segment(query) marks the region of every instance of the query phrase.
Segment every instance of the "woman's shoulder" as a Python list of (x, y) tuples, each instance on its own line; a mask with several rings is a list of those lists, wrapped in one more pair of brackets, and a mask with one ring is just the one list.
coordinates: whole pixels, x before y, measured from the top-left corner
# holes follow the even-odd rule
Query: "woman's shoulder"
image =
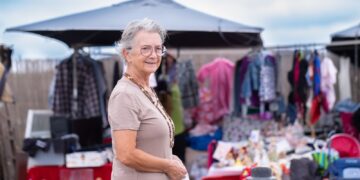
[(119, 80), (114, 88), (111, 93), (110, 98), (121, 95), (136, 95), (138, 94), (138, 90), (137, 86), (127, 79), (127, 78), (124, 77)]

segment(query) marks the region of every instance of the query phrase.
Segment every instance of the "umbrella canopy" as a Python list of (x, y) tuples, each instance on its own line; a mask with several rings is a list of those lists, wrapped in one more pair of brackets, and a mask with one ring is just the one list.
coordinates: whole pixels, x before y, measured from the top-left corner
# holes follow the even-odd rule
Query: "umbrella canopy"
[(358, 57), (360, 54), (360, 24), (357, 25), (335, 33), (331, 35), (331, 42), (326, 48), (331, 51), (339, 55), (343, 56), (347, 56), (351, 58), (352, 62), (354, 62), (354, 59), (358, 59)]
[(81, 45), (88, 46), (102, 46), (113, 45), (115, 41), (120, 39), (122, 30), (126, 27), (127, 23), (136, 19), (142, 19), (146, 17), (153, 19), (160, 23), (168, 32), (168, 38), (165, 45), (172, 47), (237, 47), (261, 45), (262, 41), (260, 35), (262, 28), (252, 27), (206, 14), (186, 7), (170, 0), (133, 0), (117, 4), (112, 6), (89, 11), (65, 16), (30, 24), (7, 29), (7, 31), (15, 31), (35, 33), (60, 40), (69, 46)]
[(336, 41), (351, 40), (360, 39), (360, 22), (358, 25), (354, 26), (338, 32), (333, 34), (332, 35), (332, 41)]

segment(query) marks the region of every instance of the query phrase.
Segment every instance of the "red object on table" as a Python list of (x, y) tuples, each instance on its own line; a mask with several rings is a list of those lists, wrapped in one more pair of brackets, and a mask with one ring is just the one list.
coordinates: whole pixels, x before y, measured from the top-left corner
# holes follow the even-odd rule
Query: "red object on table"
[(354, 137), (358, 139), (359, 135), (359, 133), (356, 129), (352, 124), (352, 119), (353, 113), (342, 112), (341, 111), (340, 116), (342, 122), (343, 130), (344, 133), (349, 134)]
[(112, 163), (108, 163), (100, 167), (75, 168), (67, 168), (64, 166), (38, 166), (28, 169), (27, 178), (29, 180), (61, 180), (61, 178), (60, 177), (67, 179), (66, 177), (76, 174), (76, 175), (80, 175), (88, 173), (92, 174), (94, 180), (101, 178), (101, 180), (109, 180), (111, 179)]
[(202, 177), (202, 180), (246, 180), (247, 177), (251, 176), (251, 167), (247, 167), (249, 168), (245, 168), (240, 174), (234, 175), (221, 175), (215, 176), (217, 175)]
[(236, 175), (232, 176), (213, 176), (203, 177), (202, 180), (242, 180), (240, 175)]
[(338, 134), (336, 134), (330, 137), (330, 146), (339, 152), (340, 159), (341, 158), (360, 158), (360, 145), (359, 141), (352, 136), (348, 134), (342, 133)]

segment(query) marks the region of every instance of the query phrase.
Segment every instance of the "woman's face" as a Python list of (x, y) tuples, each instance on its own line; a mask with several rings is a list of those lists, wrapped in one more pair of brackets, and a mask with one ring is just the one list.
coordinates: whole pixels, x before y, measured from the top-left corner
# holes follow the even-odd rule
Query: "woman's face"
[(131, 49), (128, 54), (127, 59), (129, 68), (134, 68), (132, 69), (140, 72), (138, 73), (149, 75), (157, 70), (160, 65), (161, 61), (162, 46), (162, 42), (161, 38), (159, 34), (155, 32), (139, 31), (135, 36), (132, 43), (133, 43)]

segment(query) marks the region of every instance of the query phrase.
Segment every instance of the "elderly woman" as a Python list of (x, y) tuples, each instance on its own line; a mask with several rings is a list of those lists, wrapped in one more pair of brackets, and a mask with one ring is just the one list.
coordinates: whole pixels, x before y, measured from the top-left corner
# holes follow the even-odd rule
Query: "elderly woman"
[(112, 180), (181, 180), (186, 176), (187, 172), (180, 159), (172, 154), (172, 148), (174, 144), (174, 125), (169, 115), (167, 114), (154, 91), (149, 85), (149, 76), (156, 71), (160, 65), (162, 57), (167, 49), (163, 45), (166, 34), (165, 30), (159, 25), (152, 20), (146, 18), (139, 21), (134, 21), (128, 24), (123, 33), (119, 44), (121, 55), (125, 60), (127, 64), (127, 69), (124, 77), (120, 79), (111, 94), (108, 107), (108, 114), (112, 132), (114, 156), (112, 174)]

